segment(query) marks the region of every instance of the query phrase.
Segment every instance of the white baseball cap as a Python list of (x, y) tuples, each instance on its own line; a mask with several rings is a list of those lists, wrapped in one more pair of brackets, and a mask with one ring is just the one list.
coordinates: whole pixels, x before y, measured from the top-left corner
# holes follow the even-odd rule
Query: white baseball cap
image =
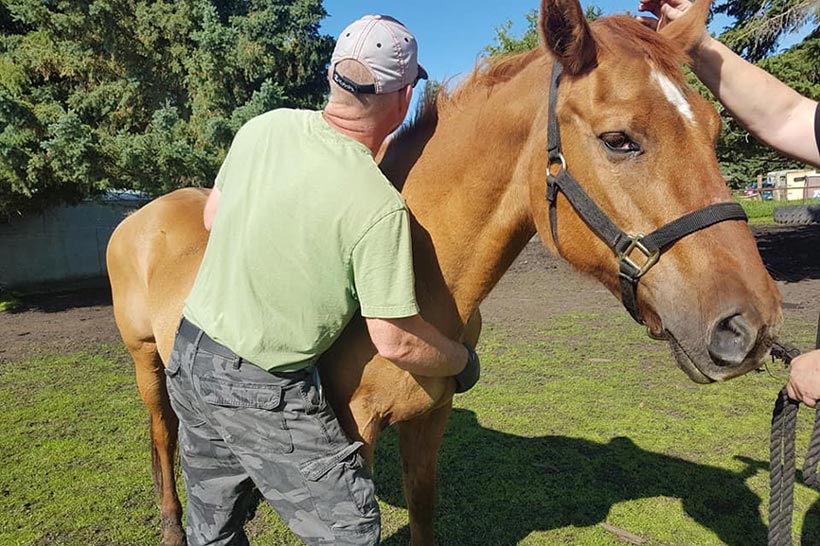
[[(402, 24), (392, 17), (381, 15), (367, 15), (356, 21), (343, 30), (337, 41), (331, 60), (331, 76), (334, 82), (344, 89), (355, 94), (384, 94), (397, 91), (408, 85), (414, 85), (420, 79), (428, 79), (427, 71), (417, 63), (417, 42), (412, 33)], [(374, 84), (363, 85), (337, 73), (336, 67), (340, 62), (347, 60), (358, 61), (372, 73)]]

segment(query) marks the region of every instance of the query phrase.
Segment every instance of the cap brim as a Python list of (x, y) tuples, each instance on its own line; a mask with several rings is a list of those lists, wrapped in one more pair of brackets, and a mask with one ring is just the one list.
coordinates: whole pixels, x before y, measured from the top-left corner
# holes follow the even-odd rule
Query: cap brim
[(422, 65), (418, 64), (417, 66), (418, 72), (417, 79), (421, 79), (428, 80), (429, 78), (427, 71), (426, 71)]

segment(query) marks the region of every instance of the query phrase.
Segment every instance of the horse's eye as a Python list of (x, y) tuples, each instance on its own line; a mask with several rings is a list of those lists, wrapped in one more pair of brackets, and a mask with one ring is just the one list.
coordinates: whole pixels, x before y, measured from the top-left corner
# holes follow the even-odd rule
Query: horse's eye
[(600, 135), (599, 138), (608, 149), (614, 152), (621, 153), (637, 153), (641, 151), (640, 145), (629, 138), (625, 133), (619, 132), (612, 132)]

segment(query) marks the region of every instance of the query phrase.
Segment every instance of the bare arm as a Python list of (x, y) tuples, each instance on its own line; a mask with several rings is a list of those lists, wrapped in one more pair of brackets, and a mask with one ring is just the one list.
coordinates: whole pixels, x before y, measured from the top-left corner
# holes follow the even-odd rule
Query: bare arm
[(392, 319), (366, 318), (366, 322), (370, 336), (380, 355), (406, 371), (417, 375), (434, 377), (455, 376), (463, 370), (467, 362), (468, 352), (464, 346), (448, 338), (418, 314), (408, 318)]
[[(739, 123), (762, 142), (780, 152), (811, 164), (820, 165), (820, 152), (817, 147), (814, 130), (814, 118), (817, 102), (804, 97), (770, 74), (743, 59), (721, 43), (710, 36), (705, 29), (699, 45), (689, 52), (692, 58), (694, 72)], [(660, 26), (679, 17), (691, 4), (688, 0), (641, 0), (639, 11), (649, 11), (661, 19)]]
[(203, 213), (203, 221), (206, 230), (210, 231), (219, 203), (221, 196), (221, 192), (218, 188), (214, 187), (211, 192), (206, 202)]

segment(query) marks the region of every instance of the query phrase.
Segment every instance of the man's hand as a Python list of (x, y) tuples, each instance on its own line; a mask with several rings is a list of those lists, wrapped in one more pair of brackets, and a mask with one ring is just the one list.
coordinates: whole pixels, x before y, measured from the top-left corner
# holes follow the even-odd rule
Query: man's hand
[(478, 381), (480, 377), (480, 364), (478, 356), (474, 349), (469, 345), (465, 343), (464, 345), (468, 353), (468, 358), (466, 366), (460, 373), (455, 376), (456, 382), (456, 393), (463, 393), (471, 389)]
[(644, 12), (648, 12), (654, 15), (654, 18), (650, 17), (639, 17), (638, 19), (645, 25), (654, 30), (660, 30), (670, 22), (681, 16), (692, 4), (687, 0), (641, 0), (637, 11)]
[(787, 386), (787, 391), (790, 398), (797, 401), (802, 402), (811, 407), (816, 407), (820, 396), (820, 350), (816, 350), (800, 355), (792, 361), (790, 367), (790, 377)]

